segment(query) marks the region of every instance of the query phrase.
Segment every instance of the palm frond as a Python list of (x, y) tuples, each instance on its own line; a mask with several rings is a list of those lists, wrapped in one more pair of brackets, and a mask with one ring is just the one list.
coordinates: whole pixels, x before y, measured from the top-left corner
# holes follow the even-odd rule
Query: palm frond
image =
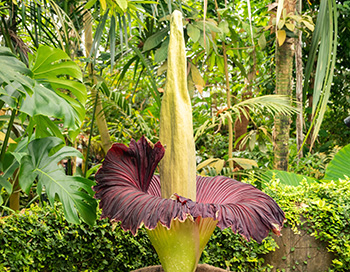
[(308, 132), (304, 140), (303, 146), (313, 129), (311, 141), (310, 150), (311, 150), (319, 132), (327, 106), (330, 94), (336, 60), (338, 27), (337, 22), (337, 18), (338, 14), (335, 0), (322, 0), (321, 2), (320, 11), (318, 15), (310, 51), (310, 57), (307, 64), (304, 85), (304, 91), (305, 93), (308, 87), (308, 83), (318, 47), (319, 47), (313, 95), (313, 103), (312, 108), (313, 120)]
[(289, 97), (281, 95), (267, 95), (258, 97), (248, 99), (239, 103), (238, 103), (231, 107), (232, 112), (238, 115), (242, 113), (248, 118), (249, 118), (247, 111), (244, 109), (246, 109), (260, 113), (268, 113), (272, 115), (281, 114), (290, 115), (297, 112), (296, 108), (292, 106), (291, 100)]

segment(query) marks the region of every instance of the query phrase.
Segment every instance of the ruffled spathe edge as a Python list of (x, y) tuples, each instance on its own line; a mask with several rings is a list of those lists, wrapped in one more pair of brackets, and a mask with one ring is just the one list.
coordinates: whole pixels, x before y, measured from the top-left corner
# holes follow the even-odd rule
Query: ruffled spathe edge
[(221, 229), (230, 227), (235, 232), (240, 234), (248, 240), (252, 238), (260, 243), (267, 235), (271, 229), (278, 235), (285, 219), (284, 213), (273, 199), (253, 186), (223, 176), (211, 177), (197, 176), (197, 203), (176, 194), (175, 193), (173, 199), (162, 199), (160, 193), (160, 182), (159, 177), (153, 174), (165, 151), (162, 145), (158, 142), (152, 147), (143, 136), (138, 142), (132, 140), (129, 147), (122, 144), (114, 144), (107, 154), (102, 166), (96, 174), (97, 185), (92, 188), (96, 191), (95, 198), (100, 199), (100, 206), (103, 218), (108, 217), (112, 221), (121, 221), (121, 225), (124, 230), (129, 230), (135, 235), (138, 228), (143, 225), (149, 230), (155, 229), (159, 221), (165, 227), (170, 228), (172, 220), (184, 221), (188, 218), (192, 220), (199, 218), (213, 218)]

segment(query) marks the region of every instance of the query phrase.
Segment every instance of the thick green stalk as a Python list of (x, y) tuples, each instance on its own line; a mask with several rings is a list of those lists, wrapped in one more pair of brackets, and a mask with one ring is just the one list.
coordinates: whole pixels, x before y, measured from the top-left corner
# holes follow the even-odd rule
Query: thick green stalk
[(166, 89), (162, 101), (160, 117), (160, 141), (166, 148), (165, 156), (161, 162), (160, 168), (161, 192), (163, 198), (169, 198), (175, 193), (195, 201), (196, 199), (196, 169), (195, 148), (193, 134), (192, 111), (190, 98), (187, 87), (187, 71), (185, 45), (183, 34), (183, 30), (182, 15), (180, 11), (174, 11), (171, 20), (170, 40), (168, 54), (168, 64)]
[(91, 146), (92, 136), (94, 124), (95, 119), (96, 109), (98, 98), (98, 93), (95, 97), (95, 99), (93, 111), (90, 127), (90, 132), (87, 149), (86, 151), (85, 162), (83, 170), (83, 177), (87, 178), (89, 177), (86, 177), (87, 172), (88, 168), (89, 154)]
[(13, 109), (12, 112), (9, 123), (8, 125), (6, 134), (3, 143), (0, 155), (0, 161), (3, 161), (5, 156), (6, 151), (8, 142), (10, 137), (10, 135), (13, 125), (14, 121), (17, 111), (18, 110)]

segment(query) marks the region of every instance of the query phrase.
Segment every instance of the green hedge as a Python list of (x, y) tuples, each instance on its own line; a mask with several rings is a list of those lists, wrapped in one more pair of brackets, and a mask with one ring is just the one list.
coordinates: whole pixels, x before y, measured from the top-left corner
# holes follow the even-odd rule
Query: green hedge
[(42, 207), (32, 206), (31, 208), (20, 213), (0, 220), (0, 271), (107, 271), (128, 271), (159, 262), (155, 252), (151, 247), (145, 231), (140, 231), (135, 239), (130, 233), (124, 231), (118, 226), (113, 229), (108, 220), (98, 220), (96, 225), (91, 227), (86, 224), (75, 225), (67, 223), (60, 207), (53, 208), (49, 206)]
[[(99, 220), (93, 228), (85, 224), (73, 225), (67, 223), (59, 206), (53, 208), (49, 206), (34, 206), (20, 213), (0, 219), (0, 271), (128, 271), (151, 265), (159, 264), (158, 258), (143, 229), (134, 237), (128, 232), (124, 232), (117, 223), (114, 227), (106, 220)], [(305, 183), (297, 187), (282, 186), (277, 180), (273, 180), (264, 190), (278, 202), (285, 211), (289, 225), (296, 229), (300, 227), (300, 214), (311, 223), (315, 237), (329, 243), (329, 250), (335, 253), (334, 266), (334, 271), (350, 271), (350, 181), (343, 181), (309, 185)], [(270, 236), (260, 245), (253, 241), (248, 242), (228, 229), (223, 231), (215, 231), (201, 257), (201, 262), (223, 268), (240, 271), (269, 271), (270, 265), (264, 265), (263, 255), (275, 249), (276, 243)]]

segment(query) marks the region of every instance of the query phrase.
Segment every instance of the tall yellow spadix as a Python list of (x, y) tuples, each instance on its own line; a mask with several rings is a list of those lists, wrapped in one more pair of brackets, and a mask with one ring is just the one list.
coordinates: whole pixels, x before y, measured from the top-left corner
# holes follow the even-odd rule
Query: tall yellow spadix
[(168, 198), (175, 193), (187, 198), (196, 201), (196, 171), (195, 148), (193, 135), (192, 110), (190, 98), (187, 87), (187, 67), (185, 45), (183, 34), (183, 30), (182, 15), (180, 11), (174, 11), (171, 17), (170, 38), (168, 53), (168, 61), (166, 89), (162, 101), (160, 119), (160, 141), (166, 148), (165, 155), (161, 162), (160, 169), (161, 193), (163, 198)]

